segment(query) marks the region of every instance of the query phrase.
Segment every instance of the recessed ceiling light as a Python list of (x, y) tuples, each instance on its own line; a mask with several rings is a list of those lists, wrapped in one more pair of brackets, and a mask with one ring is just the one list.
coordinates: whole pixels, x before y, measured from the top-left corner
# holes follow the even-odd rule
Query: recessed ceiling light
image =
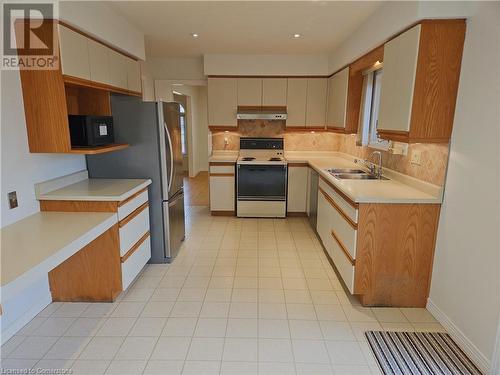
[(293, 36), (293, 38), (297, 39), (301, 37), (301, 34), (299, 33), (294, 33)]
[(199, 36), (199, 34), (197, 33), (191, 33), (190, 35), (194, 38), (198, 38)]

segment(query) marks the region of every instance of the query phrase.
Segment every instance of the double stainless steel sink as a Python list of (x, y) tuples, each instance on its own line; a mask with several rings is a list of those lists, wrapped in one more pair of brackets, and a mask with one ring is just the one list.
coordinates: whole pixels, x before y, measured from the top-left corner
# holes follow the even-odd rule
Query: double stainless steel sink
[(388, 180), (388, 178), (382, 176), (378, 176), (374, 174), (371, 174), (363, 170), (359, 169), (341, 169), (334, 168), (326, 170), (333, 176), (338, 179), (342, 179), (365, 180)]

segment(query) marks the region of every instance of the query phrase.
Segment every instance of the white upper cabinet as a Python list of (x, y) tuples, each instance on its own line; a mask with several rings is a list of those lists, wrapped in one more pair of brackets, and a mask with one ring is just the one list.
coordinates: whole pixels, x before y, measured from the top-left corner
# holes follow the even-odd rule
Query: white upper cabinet
[(287, 114), (286, 127), (305, 127), (306, 119), (306, 109), (307, 87), (308, 80), (305, 78), (289, 78), (287, 81)]
[(89, 53), (87, 43), (87, 38), (83, 35), (59, 24), (60, 55), (61, 58), (62, 74), (70, 76), (90, 80), (90, 76)]
[(329, 78), (328, 83), (328, 95), (327, 118), (327, 127), (336, 128), (345, 128), (346, 122), (347, 99), (348, 91), (349, 67), (346, 68)]
[(262, 106), (287, 106), (287, 78), (264, 78), (262, 82), (263, 82), (263, 87)]
[(398, 131), (409, 131), (413, 98), (420, 37), (421, 25), (419, 24), (388, 42), (384, 46), (383, 77), (381, 89), (378, 122), (378, 130)]
[(125, 56), (113, 50), (108, 49), (108, 57), (110, 73), (110, 84), (113, 86), (124, 89), (128, 90), (128, 61), (129, 59)]
[(237, 102), (239, 106), (262, 106), (262, 78), (237, 78)]
[(326, 123), (326, 112), (327, 90), (327, 78), (308, 78), (307, 81), (306, 117), (305, 122), (307, 127), (324, 128)]
[(142, 87), (141, 86), (141, 76), (140, 63), (137, 61), (129, 58), (128, 60), (127, 69), (127, 75), (128, 89), (131, 91), (137, 92), (141, 92)]
[(95, 82), (106, 84), (110, 84), (110, 77), (108, 57), (108, 47), (105, 46), (93, 40), (88, 39), (88, 44), (90, 67), (90, 79)]
[(238, 99), (237, 79), (233, 78), (208, 78), (208, 120), (210, 126), (237, 126), (236, 116)]

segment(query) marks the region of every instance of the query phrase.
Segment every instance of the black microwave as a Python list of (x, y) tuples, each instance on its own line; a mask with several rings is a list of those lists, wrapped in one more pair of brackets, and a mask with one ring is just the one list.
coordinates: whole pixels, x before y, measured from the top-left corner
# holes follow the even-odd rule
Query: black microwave
[(108, 145), (114, 143), (113, 120), (112, 116), (71, 115), (70, 115), (68, 117), (69, 121), (71, 145), (73, 147), (91, 147)]

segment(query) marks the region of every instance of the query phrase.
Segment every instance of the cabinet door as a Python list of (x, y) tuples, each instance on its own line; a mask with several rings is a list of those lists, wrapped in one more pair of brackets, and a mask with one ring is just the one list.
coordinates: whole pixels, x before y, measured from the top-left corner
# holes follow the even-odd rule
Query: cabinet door
[(135, 92), (141, 92), (141, 76), (140, 63), (137, 61), (129, 58), (127, 64), (127, 75), (128, 89)]
[(345, 128), (346, 120), (347, 100), (348, 90), (349, 68), (347, 67), (329, 78), (328, 83), (328, 97), (327, 120), (327, 127), (338, 128)]
[(63, 26), (59, 25), (60, 54), (62, 70), (62, 74), (89, 80), (91, 79), (90, 72), (89, 55), (87, 41), (86, 37), (74, 31)]
[(308, 173), (308, 166), (289, 166), (288, 171), (288, 187), (287, 208), (287, 212), (306, 212), (307, 206), (307, 195)]
[(262, 79), (258, 78), (237, 78), (237, 102), (239, 106), (262, 106)]
[(109, 69), (108, 52), (109, 48), (93, 40), (87, 39), (88, 45), (90, 65), (90, 79), (95, 82), (106, 84), (110, 84)]
[(327, 252), (331, 256), (332, 249), (333, 245), (333, 241), (330, 232), (330, 207), (328, 202), (320, 191), (318, 191), (317, 221), (317, 225), (316, 229), (319, 236)]
[(417, 25), (384, 45), (384, 49), (383, 76), (380, 97), (380, 103), (377, 129), (381, 130), (396, 131), (409, 131), (414, 88), (418, 54), (421, 26)]
[(232, 176), (210, 176), (210, 211), (234, 211), (235, 209), (234, 202), (235, 204), (235, 179), (234, 175)]
[(237, 110), (237, 80), (233, 78), (208, 78), (208, 118), (210, 126), (237, 126), (236, 114)]
[(110, 85), (123, 89), (128, 90), (127, 74), (128, 76), (128, 58), (125, 56), (113, 50), (108, 49), (108, 56), (110, 75)]
[(327, 78), (309, 78), (307, 81), (307, 89), (306, 112), (306, 127), (310, 127), (321, 128), (325, 127), (326, 121), (326, 112), (327, 90)]
[(262, 106), (287, 106), (287, 78), (264, 78), (263, 83)]
[(287, 81), (287, 114), (286, 127), (305, 127), (306, 115), (307, 82), (307, 78), (289, 78)]

